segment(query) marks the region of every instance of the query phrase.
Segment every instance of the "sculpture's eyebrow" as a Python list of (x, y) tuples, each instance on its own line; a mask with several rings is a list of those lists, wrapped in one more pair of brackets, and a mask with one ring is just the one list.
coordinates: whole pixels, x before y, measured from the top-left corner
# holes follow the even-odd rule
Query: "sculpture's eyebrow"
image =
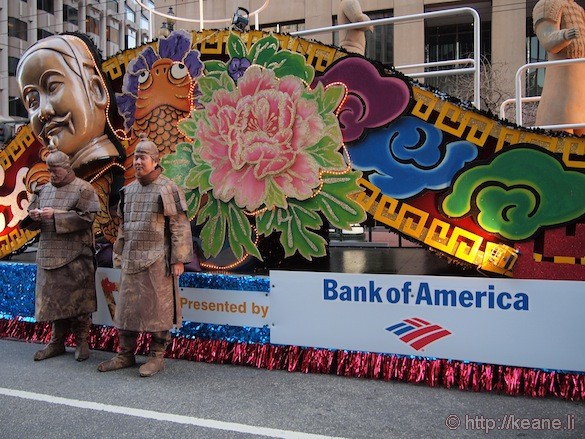
[(44, 86), (52, 79), (56, 76), (60, 79), (66, 77), (63, 73), (53, 69), (52, 69), (44, 71), (40, 76), (39, 79), (39, 84), (43, 86)]
[(37, 87), (34, 85), (27, 85), (23, 88), (22, 93), (23, 98), (32, 92), (33, 92), (37, 90)]

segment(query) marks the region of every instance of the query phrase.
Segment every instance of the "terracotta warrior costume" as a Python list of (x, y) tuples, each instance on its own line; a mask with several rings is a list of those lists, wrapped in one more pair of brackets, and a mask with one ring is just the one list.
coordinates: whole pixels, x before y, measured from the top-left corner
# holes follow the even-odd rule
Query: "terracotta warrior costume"
[[(585, 10), (573, 0), (540, 0), (533, 9), (533, 16), (534, 28), (541, 43), (548, 53), (548, 61), (585, 57)], [(547, 67), (541, 100), (537, 111), (536, 124), (542, 125), (584, 123), (585, 109), (585, 62), (561, 66), (551, 66)], [(565, 40), (564, 30), (576, 28), (580, 31), (578, 39)], [(544, 22), (554, 23), (557, 31), (544, 34), (540, 25)], [(575, 130), (576, 134), (584, 134), (582, 130)]]
[[(192, 234), (187, 214), (187, 206), (184, 194), (176, 184), (160, 173), (162, 168), (158, 167), (145, 177), (139, 178), (126, 186), (120, 192), (119, 214), (122, 219), (114, 248), (114, 254), (121, 256), (121, 276), (119, 293), (114, 322), (119, 331), (120, 350), (116, 357), (100, 365), (99, 371), (115, 370), (135, 364), (136, 339), (139, 332), (151, 332), (150, 356), (161, 361), (154, 371), (143, 370), (148, 364), (143, 365), (140, 372), (142, 376), (149, 376), (162, 369), (162, 359), (170, 337), (169, 331), (174, 325), (180, 326), (182, 320), (177, 279), (171, 272), (171, 266), (177, 262), (188, 263), (193, 259)], [(136, 153), (145, 152), (158, 160), (158, 150), (152, 141), (144, 141), (137, 144)]]
[[(95, 283), (94, 240), (92, 225), (95, 217), (100, 208), (97, 193), (89, 183), (76, 177), (70, 169), (71, 175), (67, 182), (57, 187), (50, 183), (43, 185), (37, 193), (33, 195), (28, 211), (49, 207), (54, 209), (54, 217), (40, 222), (40, 235), (37, 254), (37, 269), (35, 303), (35, 317), (37, 321), (53, 321), (53, 330), (51, 342), (45, 350), (37, 352), (34, 360), (42, 360), (65, 352), (65, 338), (70, 325), (75, 337), (77, 346), (76, 359), (80, 361), (85, 359), (90, 355), (87, 340), (91, 323), (91, 313), (97, 310)], [(48, 155), (62, 157), (62, 167), (70, 167), (67, 155), (59, 152)]]

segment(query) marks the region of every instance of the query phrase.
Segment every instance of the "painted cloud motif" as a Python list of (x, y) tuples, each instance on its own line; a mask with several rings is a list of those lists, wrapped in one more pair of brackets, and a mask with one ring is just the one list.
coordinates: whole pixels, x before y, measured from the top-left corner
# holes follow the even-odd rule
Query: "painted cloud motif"
[(477, 157), (477, 148), (468, 141), (457, 141), (444, 144), (442, 132), (431, 124), (411, 116), (401, 118), (387, 127), (368, 133), (365, 138), (348, 147), (353, 167), (365, 171), (374, 171), (367, 178), (385, 194), (393, 198), (404, 199), (416, 196), (424, 190), (439, 190), (449, 186), (454, 176), (464, 165)]

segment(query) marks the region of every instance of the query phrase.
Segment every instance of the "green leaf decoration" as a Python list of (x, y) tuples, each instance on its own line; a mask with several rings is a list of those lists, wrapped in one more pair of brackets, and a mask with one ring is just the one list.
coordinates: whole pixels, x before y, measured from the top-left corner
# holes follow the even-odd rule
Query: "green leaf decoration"
[(349, 198), (349, 195), (363, 191), (357, 183), (362, 174), (360, 171), (354, 171), (340, 175), (323, 175), (323, 186), (321, 192), (310, 200), (316, 210), (321, 210), (334, 228), (348, 229), (352, 223), (360, 223), (365, 220), (366, 214), (362, 206), (358, 203)]
[(189, 172), (194, 166), (194, 161), (192, 153), (192, 145), (183, 141), (176, 146), (176, 151), (173, 153), (165, 155), (161, 160), (161, 164), (164, 169), (164, 174), (180, 186), (184, 188), (188, 187), (193, 188), (186, 185), (185, 180)]
[(246, 58), (247, 54), (247, 50), (245, 45), (241, 39), (236, 35), (234, 33), (230, 33), (227, 44), (227, 50), (230, 58)]
[(212, 189), (209, 179), (211, 174), (211, 169), (206, 163), (202, 163), (197, 166), (195, 166), (188, 171), (184, 180), (184, 187), (186, 188), (193, 189), (198, 188), (201, 193), (204, 193)]
[(225, 241), (226, 235), (228, 217), (222, 208), (222, 203), (210, 196), (205, 206), (201, 209), (197, 218), (197, 224), (201, 224), (205, 223), (200, 233), (200, 237), (202, 241), (202, 248), (206, 258), (217, 256), (222, 249)]
[(244, 257), (244, 251), (262, 261), (262, 258), (257, 248), (252, 240), (252, 228), (248, 218), (241, 209), (236, 206), (235, 203), (228, 203), (229, 228), (228, 233), (230, 247), (237, 259)]
[(298, 251), (305, 259), (310, 260), (314, 257), (320, 257), (326, 255), (326, 240), (322, 237), (309, 229), (318, 230), (323, 221), (316, 211), (298, 203), (290, 202), (287, 210), (278, 210), (279, 217), (277, 220), (277, 229), (281, 231), (280, 241), (285, 251), (285, 257), (289, 257)]
[(226, 90), (230, 92), (234, 91), (236, 87), (234, 80), (231, 78), (227, 72), (223, 72), (220, 77), (220, 83), (222, 87)]
[(199, 209), (201, 198), (200, 192), (197, 190), (186, 190), (185, 192), (186, 202), (187, 200), (188, 216), (189, 218), (193, 218), (196, 216)]
[(279, 49), (279, 40), (272, 35), (263, 38), (254, 43), (250, 50), (248, 57), (247, 57), (252, 64), (257, 64), (262, 66), (266, 66), (275, 55)]
[(273, 231), (277, 229), (277, 209), (271, 209), (264, 212), (256, 217), (256, 226), (258, 234), (266, 236), (270, 235)]
[(210, 60), (204, 62), (205, 70), (206, 75), (215, 74), (219, 74), (227, 70), (227, 64), (224, 62), (216, 60)]
[(278, 78), (282, 78), (288, 75), (293, 75), (303, 80), (308, 84), (312, 83), (314, 76), (314, 68), (306, 63), (305, 59), (302, 55), (288, 51), (282, 51), (275, 54), (267, 65), (267, 67), (273, 70)]
[(275, 207), (279, 207), (286, 208), (287, 204), (287, 200), (286, 197), (280, 190), (273, 180), (267, 180), (266, 192), (265, 197), (265, 204), (270, 208)]
[(205, 77), (201, 77), (198, 82), (201, 95), (199, 98), (200, 103), (205, 104), (210, 103), (214, 92), (222, 88), (222, 84), (221, 79), (213, 76), (207, 76)]
[(329, 170), (337, 170), (345, 168), (345, 161), (342, 154), (337, 150), (340, 148), (340, 144), (328, 136), (324, 137), (316, 144), (307, 149), (307, 150), (317, 162), (322, 169)]
[(178, 127), (180, 131), (186, 135), (186, 136), (191, 138), (195, 138), (197, 134), (197, 121), (193, 119), (184, 119), (178, 123)]
[[(340, 85), (338, 86), (330, 86), (325, 89), (324, 95), (322, 99), (318, 100), (319, 106), (319, 112), (322, 116), (326, 113), (334, 112), (338, 107), (343, 99), (345, 94), (345, 88)], [(320, 82), (318, 86), (323, 86)]]

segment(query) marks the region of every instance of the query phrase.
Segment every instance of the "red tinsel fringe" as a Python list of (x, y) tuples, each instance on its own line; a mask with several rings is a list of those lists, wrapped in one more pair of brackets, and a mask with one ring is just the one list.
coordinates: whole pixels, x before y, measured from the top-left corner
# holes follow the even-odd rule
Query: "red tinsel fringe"
[[(167, 349), (166, 356), (170, 358), (212, 363), (242, 365), (273, 370), (287, 370), (291, 372), (316, 373), (333, 373), (342, 376), (421, 383), (425, 383), (432, 387), (442, 385), (447, 388), (456, 387), (462, 390), (483, 391), (506, 394), (513, 396), (521, 395), (533, 397), (555, 397), (573, 401), (585, 401), (585, 374), (549, 372), (543, 370), (435, 359), (425, 359), (369, 353), (353, 352), (291, 346), (229, 342), (222, 340), (206, 340), (175, 337)], [(9, 338), (47, 344), (51, 336), (51, 326), (48, 322), (32, 323), (16, 319), (0, 319), (0, 338)], [(110, 327), (92, 325), (88, 342), (92, 349), (117, 352), (118, 348), (117, 329)], [(150, 342), (150, 334), (140, 334), (137, 343), (137, 355), (147, 355)], [(67, 337), (67, 346), (74, 346), (73, 334)]]

